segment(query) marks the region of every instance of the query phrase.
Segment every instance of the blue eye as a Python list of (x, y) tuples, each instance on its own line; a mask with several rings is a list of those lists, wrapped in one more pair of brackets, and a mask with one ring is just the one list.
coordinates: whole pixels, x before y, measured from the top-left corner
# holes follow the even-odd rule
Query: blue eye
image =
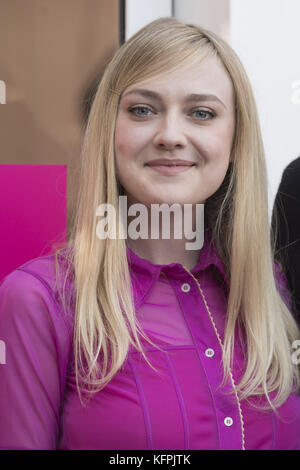
[[(133, 107), (130, 107), (128, 111), (135, 116), (140, 117), (146, 117), (150, 115), (150, 113), (153, 113), (151, 109), (149, 107), (145, 106), (137, 106)], [(192, 111), (192, 114), (197, 113), (201, 114), (203, 116), (199, 116), (200, 121), (201, 120), (207, 120), (214, 117), (214, 113), (211, 112), (206, 110), (200, 109)], [(143, 112), (138, 112), (138, 111), (142, 111)]]
[(136, 116), (145, 117), (143, 116), (147, 116), (150, 114), (144, 114), (146, 113), (138, 114), (140, 113), (136, 114), (135, 111), (138, 110), (147, 110), (152, 112), (149, 107), (143, 106), (135, 106), (137, 107), (133, 107), (129, 109), (129, 112)]
[[(194, 113), (202, 113), (202, 115), (203, 117), (203, 113), (205, 115), (207, 115), (211, 118), (215, 117), (213, 116), (215, 115), (211, 112), (206, 110), (197, 109), (199, 110), (195, 110), (191, 113), (193, 114)], [(202, 119), (200, 116), (200, 120), (207, 120), (207, 118)]]

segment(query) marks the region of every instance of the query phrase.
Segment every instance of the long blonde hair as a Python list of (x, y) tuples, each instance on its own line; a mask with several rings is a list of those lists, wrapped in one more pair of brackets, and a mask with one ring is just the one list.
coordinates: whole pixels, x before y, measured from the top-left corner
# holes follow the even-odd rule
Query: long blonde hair
[[(67, 259), (67, 277), (72, 270), (74, 285), (74, 348), (76, 379), (79, 396), (81, 386), (86, 385), (91, 394), (100, 391), (121, 367), (127, 356), (130, 343), (147, 358), (140, 342), (139, 334), (145, 338), (136, 317), (132, 289), (124, 239), (100, 239), (96, 237), (96, 208), (103, 203), (113, 204), (118, 214), (118, 199), (121, 189), (116, 177), (114, 150), (114, 131), (120, 96), (127, 87), (141, 80), (197, 63), (207, 56), (217, 56), (231, 78), (234, 89), (236, 126), (229, 168), (220, 189), (205, 203), (205, 227), (211, 230), (213, 242), (224, 264), (230, 283), (223, 356), (224, 380), (228, 378), (234, 351), (234, 332), (237, 327), (245, 331), (247, 358), (245, 372), (237, 387), (241, 399), (256, 395), (266, 394), (270, 405), (274, 409), (284, 402), (291, 391), (299, 389), (299, 370), (291, 361), (291, 343), (299, 337), (299, 331), (290, 311), (280, 295), (274, 274), (274, 254), (268, 217), (267, 180), (264, 151), (257, 110), (250, 83), (239, 59), (230, 46), (215, 34), (195, 25), (181, 23), (172, 16), (155, 20), (141, 29), (118, 49), (107, 66), (97, 89), (89, 115), (82, 147), (82, 173), (74, 220), (66, 250), (58, 250), (55, 258), (58, 277), (59, 266), (58, 255)], [(276, 390), (276, 397), (270, 401), (269, 393)]]

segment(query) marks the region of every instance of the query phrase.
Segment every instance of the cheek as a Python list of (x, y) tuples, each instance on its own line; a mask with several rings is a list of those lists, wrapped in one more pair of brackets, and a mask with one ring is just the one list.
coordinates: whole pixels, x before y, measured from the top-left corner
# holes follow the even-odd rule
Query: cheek
[(228, 159), (230, 155), (232, 143), (233, 133), (233, 129), (231, 125), (223, 125), (213, 129), (204, 136), (203, 143), (203, 151), (207, 156), (209, 160), (219, 161)]
[(127, 159), (128, 159), (132, 152), (131, 149), (130, 142), (127, 142), (125, 138), (123, 140), (122, 138), (119, 140), (115, 139), (115, 145), (116, 161), (119, 162), (123, 162)]
[(121, 156), (124, 159), (128, 159), (133, 158), (137, 155), (142, 151), (147, 141), (147, 137), (144, 133), (142, 128), (138, 128), (128, 124), (125, 119), (121, 119), (116, 122), (115, 135), (115, 150), (117, 158)]

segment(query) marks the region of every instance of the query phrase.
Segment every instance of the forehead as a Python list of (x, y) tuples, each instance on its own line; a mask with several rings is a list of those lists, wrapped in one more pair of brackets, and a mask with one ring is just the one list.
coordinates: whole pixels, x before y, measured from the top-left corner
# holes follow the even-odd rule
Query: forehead
[(181, 68), (137, 82), (124, 90), (123, 96), (130, 92), (139, 88), (147, 88), (159, 93), (166, 101), (169, 99), (173, 100), (189, 93), (198, 93), (215, 94), (221, 99), (227, 102), (228, 105), (233, 102), (233, 87), (231, 79), (228, 73), (218, 57), (207, 57), (198, 63)]

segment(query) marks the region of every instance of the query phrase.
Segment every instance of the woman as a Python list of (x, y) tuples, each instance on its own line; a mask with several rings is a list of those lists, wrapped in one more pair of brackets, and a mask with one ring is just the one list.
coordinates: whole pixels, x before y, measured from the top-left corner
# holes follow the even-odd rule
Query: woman
[[(196, 26), (183, 24), (171, 17), (157, 19), (141, 29), (118, 50), (107, 67), (97, 90), (89, 116), (83, 147), (82, 180), (73, 232), (67, 247), (57, 252), (55, 266), (53, 256), (38, 258), (27, 263), (6, 277), (0, 289), (1, 335), (7, 346), (7, 363), (1, 370), (2, 387), (0, 444), (2, 448), (91, 449), (300, 449), (300, 421), (299, 372), (291, 357), (293, 343), (300, 335), (289, 307), (289, 293), (279, 267), (274, 265), (268, 220), (266, 170), (257, 112), (250, 85), (241, 63), (228, 44), (215, 35)], [(154, 204), (192, 204), (193, 229), (196, 223), (196, 204), (204, 204), (204, 246), (200, 249), (186, 249), (187, 237), (166, 239), (98, 237), (99, 205), (108, 203), (120, 213), (119, 196), (126, 196), (129, 209), (138, 202), (148, 209)], [(187, 167), (170, 167), (177, 159), (184, 160)]]

